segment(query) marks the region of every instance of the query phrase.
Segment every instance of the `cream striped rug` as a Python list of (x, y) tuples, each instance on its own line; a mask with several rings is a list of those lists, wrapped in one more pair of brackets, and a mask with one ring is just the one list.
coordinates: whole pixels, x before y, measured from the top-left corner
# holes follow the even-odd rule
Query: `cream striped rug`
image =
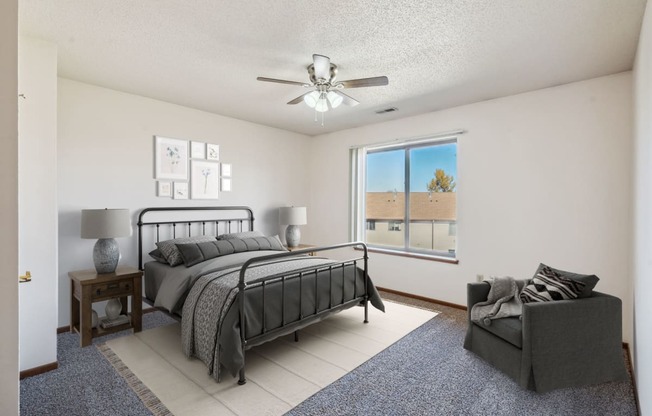
[(300, 338), (297, 344), (291, 335), (248, 350), (246, 354), (246, 368), (247, 384), (239, 386), (236, 379), (226, 375), (220, 384), (208, 375), (206, 366), (199, 360), (186, 358), (181, 350), (180, 327), (178, 323), (107, 341), (101, 349), (104, 354), (140, 396), (153, 413), (158, 415), (173, 414), (178, 416), (223, 415), (281, 415), (329, 384), (343, 376), (436, 315), (436, 312), (411, 307), (385, 300), (386, 314), (369, 307), (369, 324), (362, 324), (363, 310), (356, 306), (300, 331)]

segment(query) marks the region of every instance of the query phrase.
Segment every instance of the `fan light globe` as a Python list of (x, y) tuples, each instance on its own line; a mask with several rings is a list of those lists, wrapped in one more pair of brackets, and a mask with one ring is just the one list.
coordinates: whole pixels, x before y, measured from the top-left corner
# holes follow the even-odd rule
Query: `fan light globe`
[(328, 91), (327, 98), (332, 108), (337, 108), (343, 101), (343, 97), (336, 93), (332, 91)]
[(319, 112), (326, 112), (329, 110), (327, 101), (326, 97), (326, 93), (320, 93), (320, 98), (315, 106), (315, 110)]
[(304, 96), (304, 102), (311, 108), (315, 108), (319, 101), (320, 97), (320, 93), (318, 91), (314, 91)]

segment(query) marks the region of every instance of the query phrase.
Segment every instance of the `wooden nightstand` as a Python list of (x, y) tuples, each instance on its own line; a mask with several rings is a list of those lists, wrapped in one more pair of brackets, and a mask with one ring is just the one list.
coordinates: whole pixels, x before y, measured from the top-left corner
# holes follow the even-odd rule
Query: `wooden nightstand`
[[(291, 252), (294, 251), (308, 249), (317, 247), (318, 246), (307, 244), (299, 244), (298, 246), (292, 247), (285, 246), (286, 249)], [(310, 252), (312, 253), (307, 253), (311, 256), (316, 256), (316, 252)]]
[[(102, 274), (97, 274), (94, 269), (68, 272), (71, 282), (71, 317), (70, 332), (77, 331), (80, 335), (80, 345), (83, 347), (91, 344), (91, 338), (131, 328), (136, 332), (140, 332), (142, 328), (142, 271), (132, 267), (118, 267), (114, 273)], [(131, 296), (131, 305), (130, 322), (117, 326), (105, 329), (100, 327), (99, 322), (96, 328), (92, 328), (92, 303), (118, 297), (122, 304), (121, 314), (127, 314), (127, 296)]]

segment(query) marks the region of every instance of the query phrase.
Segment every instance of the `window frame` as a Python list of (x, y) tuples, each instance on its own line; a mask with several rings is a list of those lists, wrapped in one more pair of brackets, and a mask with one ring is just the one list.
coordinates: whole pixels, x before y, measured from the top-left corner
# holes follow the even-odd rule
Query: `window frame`
[[(434, 260), (457, 264), (458, 260), (457, 220), (457, 205), (456, 209), (455, 228), (456, 233), (454, 253), (441, 251), (416, 249), (410, 247), (410, 150), (420, 148), (455, 143), (457, 149), (455, 162), (458, 166), (459, 154), (459, 135), (464, 132), (460, 130), (450, 133), (427, 136), (422, 138), (394, 141), (389, 143), (364, 145), (351, 147), (350, 170), (351, 175), (350, 210), (350, 241), (365, 241), (370, 251), (396, 255)], [(367, 154), (402, 149), (405, 153), (405, 207), (404, 218), (400, 221), (407, 226), (401, 230), (404, 234), (404, 247), (393, 247), (379, 246), (367, 242), (366, 211), (366, 190)], [(456, 183), (459, 177), (458, 171), (456, 177)]]

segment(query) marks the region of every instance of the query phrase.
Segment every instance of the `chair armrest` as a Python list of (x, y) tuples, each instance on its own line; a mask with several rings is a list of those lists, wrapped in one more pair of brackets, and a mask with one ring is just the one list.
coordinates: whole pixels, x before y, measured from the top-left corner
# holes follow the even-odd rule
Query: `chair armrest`
[(469, 321), (471, 320), (471, 312), (473, 305), (479, 302), (486, 301), (489, 292), (491, 287), (490, 283), (484, 282), (480, 282), (478, 283), (475, 282), (467, 284), (467, 313)]
[[(560, 337), (557, 344), (562, 344), (572, 339), (581, 340), (592, 334), (602, 337), (611, 336), (614, 332), (618, 333), (618, 343), (622, 343), (622, 303), (620, 299), (614, 296), (594, 291), (592, 296), (588, 298), (547, 302), (524, 303), (522, 316), (524, 336), (536, 336), (540, 334), (546, 338), (555, 337)], [(575, 343), (574, 348), (578, 347)]]
[(592, 296), (588, 298), (560, 301), (527, 303), (523, 305), (522, 321), (524, 362), (530, 361), (534, 372), (538, 391), (546, 391), (555, 386), (574, 385), (579, 373), (586, 379), (594, 378), (595, 382), (601, 379), (613, 379), (624, 373), (622, 354), (622, 303), (620, 298), (594, 291)]

